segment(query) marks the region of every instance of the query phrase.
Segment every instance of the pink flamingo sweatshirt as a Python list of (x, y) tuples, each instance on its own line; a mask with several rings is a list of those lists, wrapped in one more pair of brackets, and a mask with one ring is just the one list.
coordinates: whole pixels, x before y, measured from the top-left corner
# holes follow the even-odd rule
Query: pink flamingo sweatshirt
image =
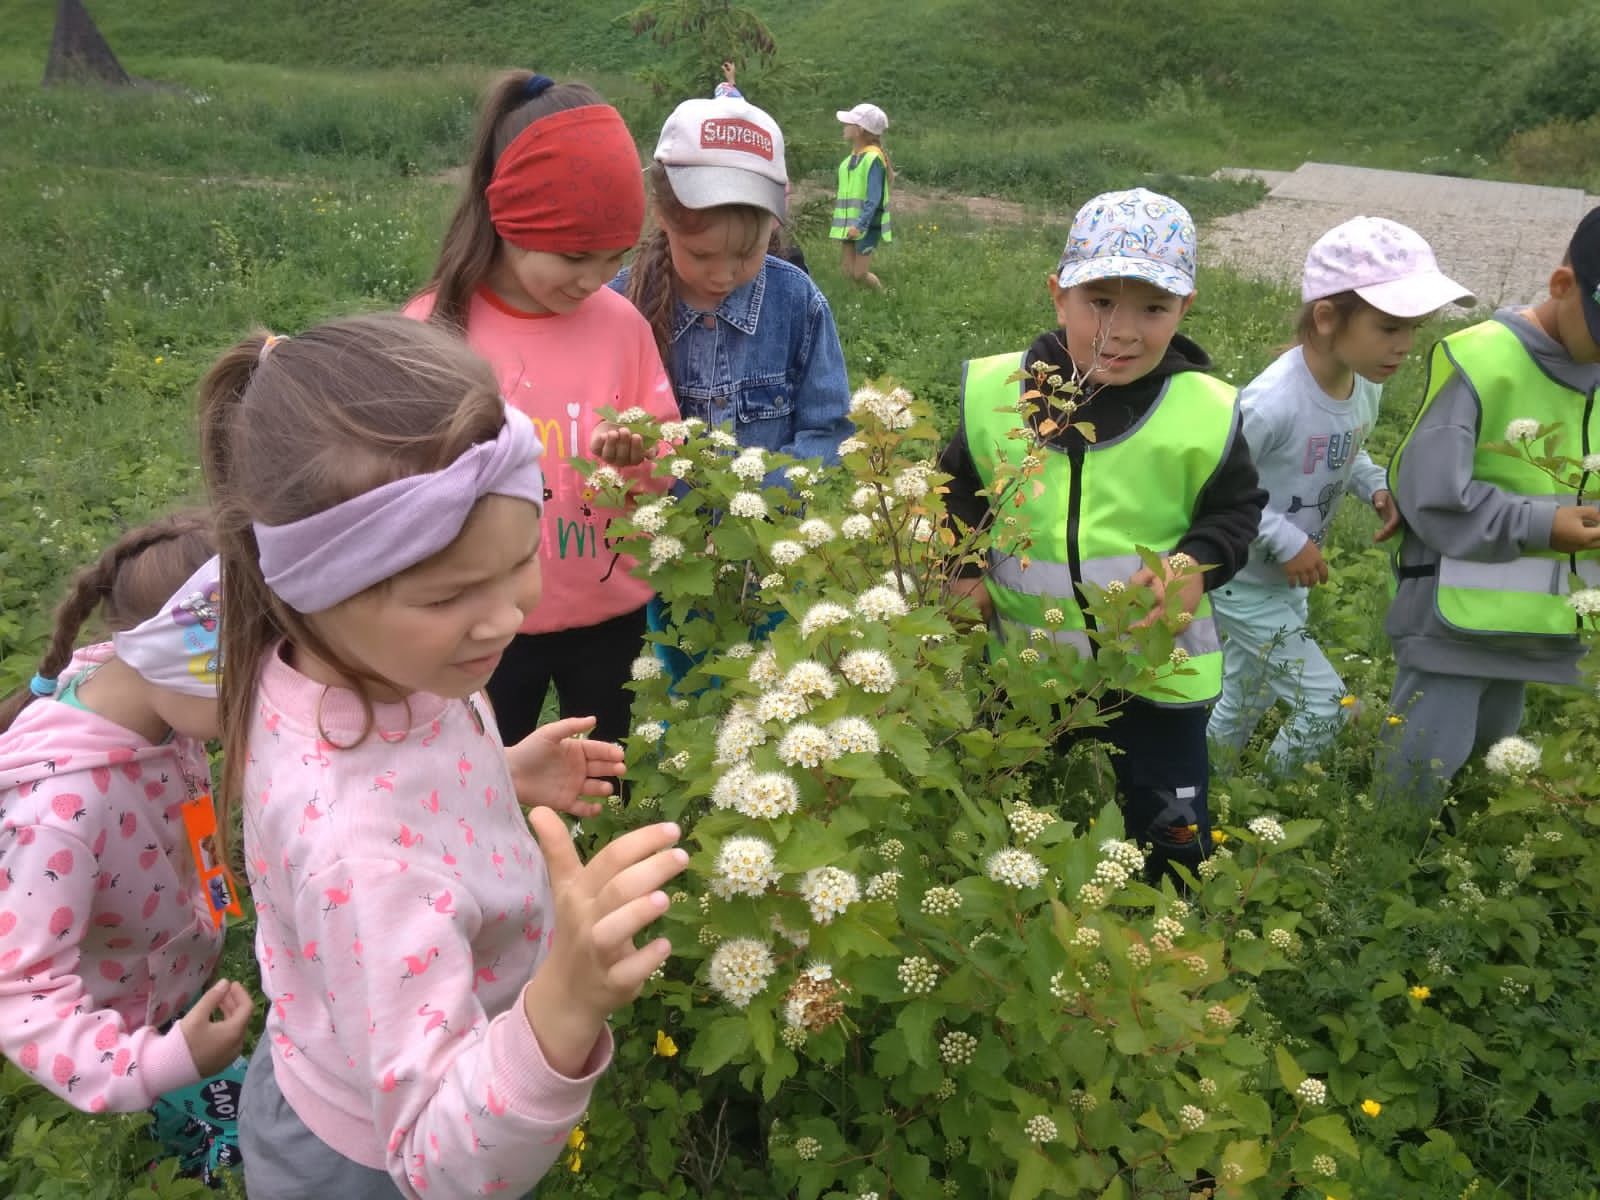
[(496, 726), (482, 697), (458, 702), (419, 692), (403, 703), (376, 705), (374, 730), (362, 741), (363, 711), (355, 694), (311, 681), (286, 664), (281, 646), (268, 657), (259, 681), (243, 784), (244, 853), (258, 919), (257, 942), (274, 1070), (284, 1098), (312, 1132), (341, 1155), (389, 1174), (406, 1196), (523, 1195), (553, 1162), (611, 1057), (610, 1032), (598, 1039), (579, 1078), (565, 1078), (548, 1065), (523, 1012), (522, 990), (547, 951), (554, 917), (544, 862), (516, 799)]
[[(617, 510), (596, 506), (594, 489), (569, 463), (573, 457), (585, 458), (602, 406), (623, 412), (636, 406), (661, 421), (679, 420), (679, 410), (647, 322), (627, 299), (603, 287), (569, 314), (534, 314), (515, 309), (482, 286), (468, 308), (467, 342), (494, 367), (506, 402), (530, 416), (544, 445), (547, 497), (540, 550), (544, 596), (522, 625), (522, 633), (540, 633), (592, 626), (642, 607), (654, 593), (647, 583), (631, 575), (636, 561), (612, 547), (605, 533)], [(660, 491), (670, 482), (652, 478), (653, 465), (648, 462), (622, 473), (640, 489)], [(423, 320), (432, 312), (433, 294), (428, 291), (405, 305), (404, 314)]]
[[(220, 954), (223, 932), (212, 924), (188, 847), (180, 810), (191, 796), (210, 792), (210, 779), (203, 745), (180, 737), (159, 746), (95, 714), (56, 699), (33, 702), (0, 739), (0, 1050), (36, 1080), (76, 1107), (89, 1112), (142, 1110), (162, 1094), (200, 1080), (184, 1037), (176, 1027), (157, 1031), (201, 992)], [(112, 653), (109, 643), (78, 652), (61, 683)]]

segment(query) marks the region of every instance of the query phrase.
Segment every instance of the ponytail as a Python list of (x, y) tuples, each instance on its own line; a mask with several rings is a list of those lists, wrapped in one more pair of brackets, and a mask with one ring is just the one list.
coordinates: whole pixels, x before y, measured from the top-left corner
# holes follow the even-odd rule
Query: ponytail
[[(105, 550), (93, 564), (77, 572), (55, 612), (52, 637), (35, 671), (38, 678), (52, 687), (71, 659), (84, 625), (98, 608), (111, 632), (129, 629), (156, 613), (192, 573), (214, 553), (214, 537), (209, 513), (186, 509), (129, 531)], [(21, 689), (0, 705), (0, 732), (6, 731), (38, 694), (31, 686)]]
[(643, 243), (633, 262), (625, 290), (626, 297), (645, 318), (650, 326), (660, 358), (670, 377), (672, 348), (671, 334), (676, 305), (669, 239), (664, 229), (658, 227)]
[(543, 76), (520, 70), (507, 73), (496, 80), (485, 95), (466, 169), (466, 183), (448, 228), (432, 275), (424, 290), (434, 292), (430, 320), (457, 333), (464, 333), (473, 293), (492, 270), (500, 247), (500, 239), (491, 222), (486, 192), (501, 154), (522, 131), (542, 117), (561, 111), (605, 102), (599, 94), (583, 83), (553, 84)]

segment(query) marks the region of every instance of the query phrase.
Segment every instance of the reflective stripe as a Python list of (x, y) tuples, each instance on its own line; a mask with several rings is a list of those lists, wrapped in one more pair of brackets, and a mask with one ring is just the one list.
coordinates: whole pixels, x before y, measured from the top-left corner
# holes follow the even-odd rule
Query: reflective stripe
[(1204, 655), (1220, 652), (1221, 646), (1219, 635), (1214, 621), (1210, 616), (1202, 617), (1196, 616), (1174, 639), (1175, 646), (1186, 650), (1192, 659)]
[(1080, 565), (1084, 581), (1093, 584), (1103, 589), (1113, 582), (1126, 582), (1144, 566), (1143, 561), (1138, 554), (1083, 560)]
[[(1070, 599), (1074, 594), (1070, 569), (1064, 564), (1033, 560), (1024, 568), (1019, 557), (1010, 555), (994, 555), (991, 559), (990, 573), (995, 585), (1019, 594)], [(1197, 615), (1190, 623), (1175, 635), (1174, 644), (1187, 652), (1191, 658), (1220, 651), (1220, 638), (1213, 619), (1208, 615)], [(1085, 580), (1103, 588), (1109, 583), (1125, 581), (1142, 567), (1142, 560), (1136, 555), (1107, 557), (1082, 563)], [(1073, 631), (1054, 630), (1047, 630), (1054, 640), (1071, 640), (1084, 636)], [(1087, 653), (1087, 637), (1083, 646)]]
[(1074, 585), (1070, 570), (1067, 564), (1034, 560), (1024, 567), (1019, 557), (1007, 554), (993, 553), (991, 557), (991, 576), (996, 584), (1011, 591), (1027, 595), (1035, 595), (1071, 599), (1074, 595)]
[[(1045, 632), (1049, 641), (1056, 644), (1071, 646), (1083, 657), (1092, 657), (1092, 643), (1086, 631), (1070, 629), (1051, 629), (1045, 628)], [(1003, 636), (1014, 635), (1022, 637), (1028, 637), (1034, 628), (1024, 623), (997, 618), (998, 632)]]
[(1562, 559), (1538, 556), (1526, 556), (1507, 562), (1487, 562), (1447, 557), (1440, 559), (1438, 574), (1439, 586), (1481, 590), (1518, 592), (1546, 596), (1567, 594), (1569, 587), (1567, 563)]

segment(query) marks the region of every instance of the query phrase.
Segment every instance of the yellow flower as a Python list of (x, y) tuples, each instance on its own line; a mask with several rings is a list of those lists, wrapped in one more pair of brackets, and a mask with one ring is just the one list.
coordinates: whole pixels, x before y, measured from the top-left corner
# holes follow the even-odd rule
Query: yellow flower
[(576, 1174), (581, 1172), (582, 1164), (582, 1155), (575, 1152), (571, 1156), (569, 1160), (569, 1169), (572, 1173)]
[(1349, 708), (1354, 706), (1357, 702), (1356, 697), (1351, 694), (1347, 694), (1341, 698), (1340, 703), (1341, 707)]
[(1419, 985), (1409, 988), (1409, 994), (1412, 999), (1419, 1001), (1426, 1001), (1431, 995), (1431, 990), (1428, 986)]
[(1361, 1105), (1361, 1109), (1367, 1116), (1375, 1118), (1382, 1112), (1382, 1105), (1374, 1099), (1369, 1098), (1364, 1100)]
[(657, 1032), (654, 1053), (658, 1056), (671, 1058), (678, 1053), (678, 1049), (673, 1039), (658, 1028)]
[(160, 355), (156, 355), (154, 359), (155, 365), (161, 365), (164, 361), (164, 356)]
[(586, 1143), (586, 1135), (581, 1127), (574, 1127), (567, 1139), (567, 1146), (574, 1151), (581, 1151)]
[(1211, 838), (1214, 844), (1220, 844), (1226, 841), (1229, 836), (1222, 830), (1214, 828), (1211, 832)]
[(1391, 714), (1386, 717), (1386, 723), (1391, 726), (1397, 726), (1403, 723), (1404, 718), (1396, 714)]

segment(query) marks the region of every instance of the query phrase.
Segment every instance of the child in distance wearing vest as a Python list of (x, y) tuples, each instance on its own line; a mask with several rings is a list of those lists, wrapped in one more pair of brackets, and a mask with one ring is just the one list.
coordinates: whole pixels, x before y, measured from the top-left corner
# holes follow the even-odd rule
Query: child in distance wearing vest
[[(1212, 362), (1203, 349), (1176, 331), (1195, 294), (1195, 228), (1187, 211), (1165, 196), (1137, 189), (1097, 196), (1078, 212), (1060, 262), (1047, 283), (1060, 326), (1040, 335), (1027, 351), (974, 360), (965, 365), (961, 424), (938, 464), (951, 477), (946, 508), (957, 521), (973, 528), (993, 519), (986, 492), (1002, 460), (1033, 453), (1045, 459), (1044, 491), (1007, 510), (1030, 539), (1029, 562), (992, 551), (987, 575), (964, 584), (985, 615), (1007, 627), (1047, 627), (1051, 637), (1093, 655), (1092, 618), (1083, 610), (1085, 583), (1151, 587), (1160, 600), (1180, 564), (1158, 577), (1136, 557), (1140, 545), (1166, 556), (1182, 553), (1210, 570), (1182, 579), (1182, 609), (1194, 618), (1177, 638), (1193, 671), (1163, 681), (1171, 691), (1131, 696), (1096, 736), (1120, 751), (1113, 759), (1127, 831), (1151, 849), (1147, 865), (1153, 878), (1171, 861), (1195, 869), (1209, 848), (1207, 708), (1221, 687), (1220, 650), (1204, 592), (1227, 582), (1245, 562), (1266, 500), (1240, 430), (1233, 388), (1204, 374)], [(1023, 421), (1015, 406), (1022, 389), (1011, 375), (1047, 363), (1058, 377), (1079, 380), (1081, 418), (1095, 426), (1093, 443), (1070, 421), (1042, 434), (1038, 416), (1027, 439), (1009, 436)], [(1046, 412), (1060, 394), (1048, 383)]]
[(838, 171), (838, 190), (829, 238), (842, 241), (842, 270), (847, 278), (881, 291), (881, 281), (869, 268), (868, 258), (879, 244), (892, 241), (892, 228), (889, 210), (889, 188), (894, 172), (880, 141), (889, 121), (882, 109), (870, 103), (862, 103), (849, 110), (836, 112), (837, 119), (843, 123), (843, 137), (851, 146), (851, 153), (841, 162)]
[(1382, 522), (1374, 541), (1391, 538), (1400, 525), (1383, 469), (1372, 462), (1362, 445), (1377, 420), (1382, 387), (1410, 354), (1418, 326), (1447, 303), (1472, 302), (1467, 290), (1441, 273), (1429, 244), (1413, 230), (1388, 219), (1359, 216), (1320, 236), (1306, 258), (1296, 342), (1240, 392), (1243, 429), (1270, 499), (1248, 564), (1212, 597), (1218, 625), (1225, 638), (1223, 691), (1210, 717), (1209, 735), (1218, 748), (1234, 753), (1242, 750), (1267, 707), (1280, 700), (1291, 708), (1266, 754), (1269, 765), (1281, 771), (1316, 755), (1332, 741), (1343, 724), (1345, 685), (1307, 630), (1307, 590), (1329, 579), (1320, 546), (1347, 488), (1372, 505)]
[(1564, 486), (1535, 468), (1487, 448), (1520, 438), (1527, 425), (1562, 425), (1556, 435), (1532, 442), (1531, 453), (1583, 457), (1585, 484), (1593, 479), (1592, 457), (1600, 442), (1600, 207), (1583, 217), (1542, 301), (1528, 308), (1502, 308), (1488, 321), (1447, 336), (1433, 348), (1421, 410), (1390, 465), (1389, 483), (1406, 525), (1397, 556), (1398, 587), (1386, 621), (1398, 665), (1390, 707), (1404, 719), (1386, 729), (1385, 784), (1395, 793), (1425, 800), (1437, 794), (1479, 744), (1514, 735), (1521, 722), (1525, 683), (1575, 684), (1584, 647), (1578, 637), (1579, 617), (1566, 600), (1574, 573), (1590, 588), (1600, 585), (1600, 514), (1586, 489)]

